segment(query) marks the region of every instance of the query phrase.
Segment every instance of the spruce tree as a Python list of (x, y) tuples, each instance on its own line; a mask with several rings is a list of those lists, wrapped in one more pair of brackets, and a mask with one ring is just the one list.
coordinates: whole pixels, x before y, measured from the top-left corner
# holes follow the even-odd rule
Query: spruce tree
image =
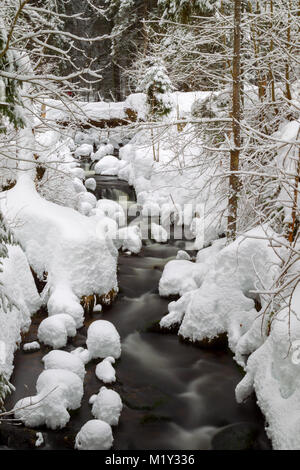
[(146, 70), (145, 74), (138, 86), (138, 91), (145, 93), (147, 96), (147, 102), (149, 106), (151, 116), (155, 118), (161, 117), (168, 114), (172, 108), (172, 101), (169, 94), (174, 90), (174, 88), (169, 77), (165, 66), (162, 60), (154, 59), (152, 62), (150, 58), (149, 66)]
[(212, 15), (219, 4), (219, 0), (158, 0), (158, 6), (160, 11), (162, 15), (162, 19), (174, 21), (185, 24), (189, 23), (191, 19), (192, 15), (199, 15), (208, 16)]

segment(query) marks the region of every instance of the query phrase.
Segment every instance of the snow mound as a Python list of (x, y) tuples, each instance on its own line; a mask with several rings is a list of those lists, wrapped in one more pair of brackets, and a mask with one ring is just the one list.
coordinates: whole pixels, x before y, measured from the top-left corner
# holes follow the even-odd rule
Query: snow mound
[(111, 144), (101, 144), (98, 149), (94, 154), (92, 158), (94, 161), (99, 160), (106, 156), (107, 155), (111, 155), (114, 151), (114, 146)]
[(96, 366), (96, 368), (95, 373), (98, 379), (105, 383), (112, 383), (116, 381), (116, 375), (114, 367), (111, 365), (115, 363), (115, 359), (112, 357), (107, 357)]
[(78, 145), (86, 144), (93, 145), (95, 141), (95, 139), (93, 136), (83, 132), (76, 132), (74, 139), (75, 143)]
[(78, 203), (86, 203), (90, 204), (92, 208), (96, 207), (97, 200), (93, 193), (87, 192), (83, 192), (78, 194)]
[(186, 292), (197, 289), (200, 285), (205, 272), (205, 267), (202, 265), (194, 263), (185, 259), (177, 259), (170, 261), (166, 264), (161, 278), (159, 282), (159, 293), (161, 296), (178, 295), (176, 294), (182, 295)]
[(68, 337), (74, 337), (76, 334), (76, 324), (74, 320), (70, 315), (66, 314), (56, 314), (45, 319), (41, 322), (39, 326), (37, 335), (39, 340), (45, 344), (50, 346), (56, 349), (66, 346)]
[(39, 377), (36, 385), (37, 395), (30, 397), (23, 398), (17, 402), (14, 408), (14, 414), (15, 418), (22, 421), (26, 426), (35, 427), (45, 425), (49, 428), (53, 429), (62, 428), (69, 422), (70, 416), (67, 410), (73, 410), (79, 408), (83, 394), (83, 386), (82, 382), (77, 375), (67, 370), (53, 369), (42, 372)]
[(75, 445), (76, 450), (107, 450), (111, 448), (113, 443), (113, 439), (112, 432), (110, 425), (103, 421), (97, 419), (91, 420), (84, 424), (76, 436)]
[(132, 226), (124, 227), (118, 230), (117, 235), (117, 246), (122, 248), (125, 252), (127, 250), (131, 252), (136, 254), (140, 252), (142, 248), (141, 232), (139, 227), (137, 226)]
[(92, 413), (95, 418), (100, 419), (108, 423), (109, 425), (114, 426), (118, 425), (120, 415), (123, 407), (121, 398), (118, 393), (105, 387), (101, 387), (101, 388), (93, 403), (92, 409)]
[(117, 202), (112, 200), (105, 199), (101, 199), (97, 201), (97, 210), (101, 210), (104, 214), (106, 216), (112, 219), (117, 223), (119, 227), (123, 227), (125, 224), (125, 214), (124, 210), (121, 205)]
[(71, 351), (71, 354), (80, 359), (83, 363), (85, 365), (91, 360), (91, 356), (89, 350), (82, 347), (79, 347)]
[[(15, 236), (25, 251), (30, 265), (41, 280), (47, 272), (47, 287), (50, 295), (48, 308), (51, 314), (68, 313), (73, 316), (73, 309), (77, 327), (81, 327), (83, 320), (83, 311), (80, 302), (82, 296), (97, 294), (101, 295), (106, 294), (117, 287), (116, 269), (117, 255), (110, 248), (106, 235), (99, 232), (97, 221), (86, 217), (71, 208), (63, 207), (42, 199), (37, 193), (33, 182), (28, 175), (22, 175), (13, 189), (7, 191), (7, 196), (3, 206), (3, 210), (13, 230)], [(70, 308), (66, 311), (67, 306), (70, 302)], [(94, 197), (90, 192), (88, 197)]]
[(121, 350), (120, 337), (114, 325), (108, 321), (104, 320), (96, 320), (89, 326), (87, 334), (87, 347), (90, 353), (92, 358), (105, 358), (111, 356), (116, 359), (120, 358)]
[(45, 370), (52, 369), (63, 369), (68, 370), (78, 375), (78, 376), (83, 382), (85, 374), (85, 369), (84, 364), (80, 358), (80, 356), (75, 355), (65, 351), (53, 350), (44, 356), (42, 360), (43, 361)]
[(87, 178), (85, 181), (85, 187), (90, 190), (93, 191), (96, 189), (96, 182), (95, 178)]
[(73, 185), (75, 190), (77, 194), (88, 191), (87, 190), (87, 189), (80, 179), (77, 177), (76, 176), (73, 180)]
[(95, 168), (95, 173), (101, 175), (106, 175), (117, 176), (120, 168), (121, 163), (119, 159), (118, 158), (111, 155), (105, 155), (100, 161), (96, 163)]
[[(266, 236), (262, 229), (254, 229), (216, 253), (215, 257), (207, 259), (205, 274), (200, 288), (194, 291), (179, 330), (179, 334), (194, 341), (206, 338), (212, 339), (218, 335), (227, 332), (230, 348), (235, 352), (237, 343), (253, 322), (257, 315), (251, 291), (257, 289), (259, 285), (259, 279), (264, 279), (264, 283), (271, 285), (274, 274), (277, 268), (278, 259), (274, 255), (273, 250), (269, 250), (269, 242), (265, 239), (258, 239)], [(196, 263), (195, 266), (201, 267), (202, 263)]]
[(23, 345), (23, 350), (26, 351), (36, 351), (40, 349), (40, 344), (36, 341), (32, 341), (34, 342), (26, 343)]
[(151, 223), (151, 238), (153, 238), (156, 242), (160, 243), (164, 243), (167, 242), (168, 238), (168, 234), (165, 228), (155, 223)]
[(13, 365), (14, 353), (21, 340), (21, 333), (27, 331), (31, 322), (31, 315), (40, 308), (42, 301), (37, 291), (36, 286), (25, 255), (20, 246), (14, 245), (6, 245), (8, 257), (2, 258), (2, 264), (0, 274), (0, 281), (3, 291), (12, 304), (11, 310), (4, 311), (1, 307), (0, 312), (0, 347), (4, 354), (1, 355), (0, 368), (0, 374), (9, 379), (13, 370)]
[(81, 145), (75, 150), (75, 157), (89, 157), (93, 151), (93, 146), (89, 144), (85, 143)]
[(184, 250), (180, 250), (177, 252), (176, 259), (177, 260), (185, 260), (190, 261), (191, 259), (190, 255), (185, 251)]

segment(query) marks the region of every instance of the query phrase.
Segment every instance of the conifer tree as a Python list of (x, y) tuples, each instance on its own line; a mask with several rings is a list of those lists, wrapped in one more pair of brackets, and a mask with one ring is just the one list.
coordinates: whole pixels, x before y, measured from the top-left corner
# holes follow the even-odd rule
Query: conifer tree
[(170, 94), (174, 89), (163, 61), (150, 59), (148, 68), (147, 68), (144, 76), (138, 86), (138, 91), (143, 92), (147, 95), (147, 102), (149, 106), (151, 116), (155, 118), (161, 117), (168, 114), (172, 108), (172, 102), (170, 96)]

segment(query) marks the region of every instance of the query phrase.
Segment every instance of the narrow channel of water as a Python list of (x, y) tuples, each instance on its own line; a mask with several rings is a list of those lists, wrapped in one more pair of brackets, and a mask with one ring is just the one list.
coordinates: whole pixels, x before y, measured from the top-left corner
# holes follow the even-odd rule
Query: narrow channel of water
[[(86, 319), (85, 326), (79, 330), (77, 336), (68, 343), (66, 350), (85, 345), (87, 327), (95, 319), (104, 318), (112, 322), (119, 332), (122, 340), (122, 355), (116, 366), (117, 382), (111, 386), (120, 393), (124, 406), (119, 425), (114, 430), (114, 449), (138, 450), (143, 449), (193, 449), (211, 449), (213, 436), (224, 428), (223, 449), (237, 448), (242, 442), (247, 441), (246, 447), (257, 449), (267, 449), (271, 446), (265, 434), (263, 419), (253, 396), (245, 404), (239, 405), (235, 402), (234, 389), (242, 376), (229, 351), (204, 350), (193, 345), (180, 342), (176, 335), (156, 332), (153, 326), (167, 311), (168, 299), (159, 298), (158, 283), (165, 263), (177, 254), (179, 243), (157, 244), (149, 241), (137, 256), (120, 254), (118, 279), (120, 292), (113, 306)], [(85, 392), (81, 408), (74, 412), (67, 427), (56, 432), (42, 428), (45, 440), (44, 449), (73, 449), (74, 437), (80, 428), (87, 420), (92, 419), (89, 397), (98, 391), (102, 384), (95, 376), (96, 361), (88, 364), (85, 382)], [(43, 370), (41, 359), (49, 351), (43, 344), (40, 351), (25, 353), (21, 349), (16, 353), (14, 374), (11, 380), (17, 390), (6, 400), (6, 408), (10, 409), (22, 397), (35, 394), (35, 384), (38, 376)], [(114, 178), (97, 177), (98, 198), (105, 195), (103, 189), (109, 183), (111, 198), (123, 191), (132, 199), (132, 188)], [(23, 339), (25, 343), (36, 339), (37, 327), (45, 314), (41, 313), (34, 317), (30, 330)], [(2, 443), (14, 448), (28, 445), (23, 440), (21, 444), (12, 429), (10, 441), (2, 437)], [(248, 437), (249, 432), (252, 436), (250, 445)]]

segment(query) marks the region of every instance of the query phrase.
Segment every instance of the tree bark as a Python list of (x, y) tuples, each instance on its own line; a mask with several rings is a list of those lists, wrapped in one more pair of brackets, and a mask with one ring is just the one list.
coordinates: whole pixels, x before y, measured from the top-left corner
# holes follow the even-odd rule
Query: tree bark
[(229, 186), (228, 217), (227, 236), (228, 240), (234, 240), (236, 236), (238, 207), (238, 198), (240, 187), (240, 182), (237, 173), (239, 169), (239, 163), (241, 140), (241, 130), (240, 126), (241, 114), (241, 0), (235, 0), (234, 5), (234, 38), (233, 49), (232, 78), (233, 82), (232, 93), (232, 125), (233, 147), (230, 153), (230, 169)]

